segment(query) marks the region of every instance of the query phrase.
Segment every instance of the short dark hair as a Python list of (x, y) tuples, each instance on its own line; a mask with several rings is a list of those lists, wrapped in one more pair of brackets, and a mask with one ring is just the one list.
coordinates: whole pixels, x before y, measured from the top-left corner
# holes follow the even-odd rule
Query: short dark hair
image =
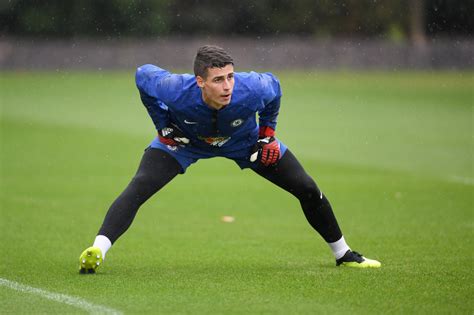
[(230, 64), (234, 65), (232, 57), (222, 48), (217, 46), (211, 45), (206, 45), (198, 48), (196, 56), (194, 62), (194, 74), (201, 77), (206, 78), (207, 76), (207, 69), (216, 67), (218, 68), (222, 68)]

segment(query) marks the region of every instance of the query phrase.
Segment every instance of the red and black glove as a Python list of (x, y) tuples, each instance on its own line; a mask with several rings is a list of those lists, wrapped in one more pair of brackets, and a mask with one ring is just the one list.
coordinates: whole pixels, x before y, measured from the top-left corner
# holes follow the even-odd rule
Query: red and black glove
[(259, 138), (253, 149), (250, 157), (250, 161), (254, 162), (258, 160), (265, 166), (275, 165), (280, 158), (280, 147), (279, 142), (275, 139), (274, 134), (274, 130), (269, 127), (260, 127), (259, 134)]
[(160, 142), (166, 145), (172, 146), (185, 145), (189, 143), (189, 139), (182, 133), (182, 131), (175, 127), (166, 127), (158, 131), (158, 135), (159, 139)]

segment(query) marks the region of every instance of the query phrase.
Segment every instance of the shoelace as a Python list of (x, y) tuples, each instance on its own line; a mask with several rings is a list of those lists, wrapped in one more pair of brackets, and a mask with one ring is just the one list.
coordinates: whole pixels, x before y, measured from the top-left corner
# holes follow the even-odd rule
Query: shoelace
[(362, 262), (365, 260), (362, 255), (362, 254), (359, 253), (355, 251), (352, 251), (352, 254), (356, 256), (355, 258), (357, 262), (361, 263)]
[(353, 251), (351, 252), (357, 256), (357, 257), (362, 258), (363, 256), (363, 255), (355, 251)]

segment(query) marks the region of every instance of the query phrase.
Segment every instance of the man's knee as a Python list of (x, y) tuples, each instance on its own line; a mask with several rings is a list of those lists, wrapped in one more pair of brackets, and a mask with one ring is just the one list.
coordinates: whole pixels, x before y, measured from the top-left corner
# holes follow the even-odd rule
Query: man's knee
[(305, 179), (301, 180), (300, 184), (298, 188), (298, 198), (301, 199), (307, 200), (315, 198), (315, 197), (320, 198), (322, 194), (321, 193), (315, 182), (311, 177), (307, 176)]
[(164, 185), (160, 179), (160, 177), (154, 174), (145, 173), (143, 172), (138, 172), (133, 178), (131, 182), (131, 186), (132, 184), (136, 189), (141, 190), (157, 189), (162, 188), (160, 187)]

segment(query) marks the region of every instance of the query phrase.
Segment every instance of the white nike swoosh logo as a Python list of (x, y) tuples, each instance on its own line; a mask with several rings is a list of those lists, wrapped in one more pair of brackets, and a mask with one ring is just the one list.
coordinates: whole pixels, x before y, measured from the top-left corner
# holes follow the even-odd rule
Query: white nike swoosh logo
[(184, 123), (189, 124), (198, 124), (198, 122), (189, 121), (188, 122), (185, 118)]

